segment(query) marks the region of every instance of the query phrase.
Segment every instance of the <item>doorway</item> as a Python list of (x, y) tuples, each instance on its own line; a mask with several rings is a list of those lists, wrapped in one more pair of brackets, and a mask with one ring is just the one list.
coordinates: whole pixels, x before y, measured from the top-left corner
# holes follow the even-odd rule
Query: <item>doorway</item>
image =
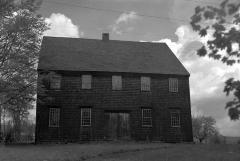
[(123, 112), (105, 112), (106, 123), (105, 126), (105, 136), (106, 136), (108, 140), (129, 140), (130, 138), (130, 128), (129, 113)]

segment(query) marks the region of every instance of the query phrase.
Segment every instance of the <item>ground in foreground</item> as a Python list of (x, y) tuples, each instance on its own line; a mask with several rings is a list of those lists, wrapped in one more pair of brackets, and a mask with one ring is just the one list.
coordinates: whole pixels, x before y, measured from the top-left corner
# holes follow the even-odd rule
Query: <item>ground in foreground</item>
[(177, 161), (234, 161), (240, 161), (240, 145), (221, 144), (217, 145), (197, 144), (175, 144), (153, 143), (137, 143), (133, 142), (127, 143), (110, 143), (101, 143), (79, 144), (54, 144), (32, 145), (14, 145), (8, 146), (0, 145), (0, 160), (3, 161), (80, 161), (84, 160), (89, 161)]

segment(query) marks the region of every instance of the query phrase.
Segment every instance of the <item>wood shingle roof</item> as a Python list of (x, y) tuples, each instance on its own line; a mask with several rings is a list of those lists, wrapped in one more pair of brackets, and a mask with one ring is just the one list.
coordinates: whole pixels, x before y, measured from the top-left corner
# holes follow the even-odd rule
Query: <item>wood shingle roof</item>
[(136, 42), (127, 41), (109, 40), (100, 40), (92, 39), (74, 38), (52, 37), (44, 37), (42, 43), (38, 67), (39, 70), (53, 70), (76, 71), (94, 71), (117, 72), (143, 73), (162, 74), (189, 75), (188, 72), (177, 58), (165, 43)]

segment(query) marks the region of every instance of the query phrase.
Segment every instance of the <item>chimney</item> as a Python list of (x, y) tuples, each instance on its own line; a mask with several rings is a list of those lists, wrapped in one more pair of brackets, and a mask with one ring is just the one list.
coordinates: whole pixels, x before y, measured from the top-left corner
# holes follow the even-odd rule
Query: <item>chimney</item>
[(109, 33), (102, 33), (102, 40), (104, 41), (108, 41), (109, 39)]

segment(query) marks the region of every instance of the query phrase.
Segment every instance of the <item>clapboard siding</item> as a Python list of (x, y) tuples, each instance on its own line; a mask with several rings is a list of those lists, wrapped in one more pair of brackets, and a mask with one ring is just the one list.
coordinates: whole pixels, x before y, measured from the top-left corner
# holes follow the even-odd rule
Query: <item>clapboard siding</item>
[[(190, 100), (188, 76), (166, 75), (129, 73), (97, 72), (68, 72), (58, 71), (58, 73), (62, 75), (61, 85), (61, 89), (57, 91), (50, 90), (46, 93), (54, 99), (44, 104), (37, 103), (36, 140), (38, 142), (51, 141), (72, 141), (103, 140), (107, 137), (105, 136), (104, 121), (105, 123), (104, 111), (124, 111), (130, 113), (130, 118), (131, 138), (135, 140), (145, 140), (145, 139), (166, 141), (170, 142), (185, 141), (192, 141), (192, 128), (191, 119)], [(61, 108), (60, 127), (58, 128), (48, 128), (48, 108), (52, 106), (57, 106)], [(92, 107), (92, 127), (80, 127), (80, 106), (88, 106)], [(141, 127), (141, 107), (151, 107), (153, 114), (153, 127)], [(170, 127), (170, 108), (179, 108), (181, 112), (181, 128), (174, 128)], [(92, 89), (81, 89), (81, 74), (92, 74)], [(151, 76), (151, 92), (141, 91), (140, 76)], [(112, 91), (112, 75), (122, 75), (122, 90), (116, 91)], [(170, 93), (168, 86), (168, 78), (171, 77), (178, 78), (179, 88), (177, 93)]]

